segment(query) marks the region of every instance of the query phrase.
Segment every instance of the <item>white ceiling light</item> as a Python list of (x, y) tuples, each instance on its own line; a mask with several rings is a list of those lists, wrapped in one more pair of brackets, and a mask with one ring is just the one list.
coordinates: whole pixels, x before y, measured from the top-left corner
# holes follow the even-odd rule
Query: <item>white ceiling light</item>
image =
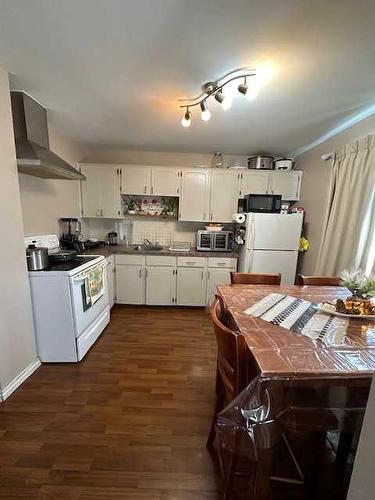
[(204, 121), (208, 121), (211, 117), (211, 113), (208, 108), (206, 101), (207, 100), (205, 100), (200, 103), (201, 113), (201, 119)]
[[(187, 109), (181, 122), (184, 127), (190, 126), (191, 122), (191, 113), (188, 108), (199, 105), (201, 110), (201, 120), (208, 121), (211, 117), (211, 113), (208, 108), (206, 100), (213, 96), (216, 101), (220, 103), (223, 110), (227, 110), (232, 106), (233, 98), (233, 85), (227, 85), (241, 78), (244, 81), (238, 85), (237, 89), (239, 93), (245, 96), (248, 100), (252, 100), (258, 95), (258, 89), (253, 80), (257, 72), (253, 69), (242, 68), (238, 70), (232, 71), (220, 79), (216, 81), (205, 83), (202, 87), (202, 94), (193, 99), (180, 99), (180, 107)], [(249, 86), (247, 82), (247, 77), (252, 77)]]

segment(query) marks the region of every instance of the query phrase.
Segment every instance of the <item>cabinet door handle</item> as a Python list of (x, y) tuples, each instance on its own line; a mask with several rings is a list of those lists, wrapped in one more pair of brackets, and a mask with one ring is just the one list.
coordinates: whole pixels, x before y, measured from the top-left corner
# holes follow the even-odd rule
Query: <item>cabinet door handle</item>
[(101, 215), (100, 210), (101, 209), (97, 209), (96, 212), (96, 216), (100, 216)]
[(197, 262), (191, 261), (187, 261), (186, 264), (189, 265), (194, 266), (196, 263)]
[(177, 188), (177, 194), (179, 194), (179, 188)]
[(225, 266), (225, 262), (217, 262), (217, 265), (220, 266)]
[(210, 272), (209, 270), (207, 275), (208, 279), (210, 279)]
[(148, 275), (148, 271), (146, 267), (145, 269), (145, 276), (147, 279)]
[(151, 186), (151, 194), (153, 194), (154, 190), (153, 191), (153, 186)]
[(140, 267), (139, 272), (139, 278), (142, 278), (142, 270)]
[(204, 277), (204, 272), (202, 269), (201, 276), (202, 281)]
[(147, 192), (147, 187), (145, 184), (144, 189), (144, 194), (148, 193)]
[(206, 218), (206, 214), (204, 211), (203, 218), (204, 222)]

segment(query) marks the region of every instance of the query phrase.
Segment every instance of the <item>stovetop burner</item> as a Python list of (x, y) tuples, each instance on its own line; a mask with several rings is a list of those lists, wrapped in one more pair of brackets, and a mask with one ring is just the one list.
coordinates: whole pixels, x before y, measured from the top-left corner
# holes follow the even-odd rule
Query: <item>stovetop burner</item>
[(54, 263), (50, 263), (50, 266), (46, 269), (43, 270), (46, 271), (69, 271), (74, 269), (88, 262), (97, 258), (97, 256), (87, 256), (83, 257), (77, 257), (72, 260), (68, 261), (58, 262)]

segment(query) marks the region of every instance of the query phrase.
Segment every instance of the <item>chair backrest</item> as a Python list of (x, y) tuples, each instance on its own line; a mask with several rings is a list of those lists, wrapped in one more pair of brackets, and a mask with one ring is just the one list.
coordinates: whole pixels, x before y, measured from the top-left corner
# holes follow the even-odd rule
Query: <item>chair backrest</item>
[(247, 273), (231, 272), (230, 277), (231, 275), (231, 284), (254, 284), (275, 285), (280, 285), (281, 279), (281, 274), (269, 274)]
[(341, 278), (338, 276), (306, 276), (299, 274), (297, 278), (297, 284), (302, 286), (306, 285), (315, 286), (341, 286)]
[(246, 343), (244, 337), (237, 331), (232, 330), (223, 324), (223, 319), (219, 316), (222, 312), (222, 304), (217, 296), (211, 308), (211, 315), (217, 342), (218, 352), (218, 370), (229, 400), (233, 399), (247, 384), (246, 371), (246, 359), (245, 355), (246, 351)]

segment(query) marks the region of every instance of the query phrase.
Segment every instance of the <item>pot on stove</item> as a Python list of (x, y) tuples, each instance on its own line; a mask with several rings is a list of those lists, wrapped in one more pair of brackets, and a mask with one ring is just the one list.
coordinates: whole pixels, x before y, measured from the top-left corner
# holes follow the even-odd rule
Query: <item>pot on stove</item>
[(29, 271), (36, 271), (45, 269), (49, 267), (48, 249), (45, 247), (36, 247), (35, 242), (37, 241), (33, 241), (32, 244), (28, 245), (26, 252), (27, 266)]

